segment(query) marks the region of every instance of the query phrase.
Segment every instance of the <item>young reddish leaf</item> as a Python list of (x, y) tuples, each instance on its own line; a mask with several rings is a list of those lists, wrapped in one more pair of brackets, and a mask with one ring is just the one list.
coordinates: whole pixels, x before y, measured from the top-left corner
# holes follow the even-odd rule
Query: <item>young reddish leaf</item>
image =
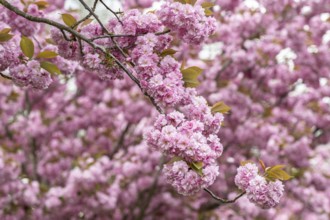
[(248, 161), (241, 161), (240, 164), (241, 166), (245, 166), (246, 164), (250, 163), (254, 164), (254, 162), (250, 160), (246, 160)]
[(266, 170), (266, 167), (264, 163), (261, 159), (259, 159), (259, 163), (264, 171)]
[(23, 36), (22, 37), (20, 43), (20, 47), (22, 51), (25, 56), (31, 59), (33, 57), (34, 53), (34, 44), (32, 40), (27, 37)]
[(54, 64), (50, 62), (44, 62), (46, 61), (40, 63), (41, 68), (45, 69), (47, 71), (52, 74), (61, 74), (61, 72), (59, 68)]
[(196, 87), (200, 84), (197, 78), (201, 74), (203, 70), (198, 67), (194, 66), (192, 67), (191, 67), (181, 70), (182, 76), (183, 74), (183, 79), (185, 87)]
[(39, 10), (41, 10), (47, 8), (49, 5), (49, 3), (45, 1), (38, 1), (33, 4), (36, 4), (38, 6)]
[(83, 22), (82, 22), (80, 26), (82, 27), (87, 25), (91, 23), (93, 20), (94, 19), (87, 19)]
[(67, 26), (72, 27), (75, 23), (76, 25), (77, 21), (72, 15), (68, 14), (62, 14), (62, 19), (63, 21)]
[(184, 58), (183, 60), (180, 67), (180, 71), (181, 71), (185, 68), (186, 62), (186, 60)]
[(58, 54), (56, 52), (48, 50), (46, 50), (41, 52), (35, 57), (38, 58), (47, 58), (45, 59), (55, 58)]
[(223, 102), (218, 102), (212, 106), (211, 111), (213, 114), (217, 112), (225, 114), (229, 112), (232, 109)]

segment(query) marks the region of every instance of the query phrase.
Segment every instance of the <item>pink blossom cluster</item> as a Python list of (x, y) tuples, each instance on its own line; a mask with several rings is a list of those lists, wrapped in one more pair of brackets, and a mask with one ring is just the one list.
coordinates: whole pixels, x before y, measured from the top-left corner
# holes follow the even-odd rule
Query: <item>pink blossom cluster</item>
[[(181, 158), (182, 161), (167, 165), (164, 173), (169, 183), (177, 189), (179, 193), (186, 195), (192, 194), (212, 184), (218, 174), (218, 167), (215, 162), (217, 158), (221, 156), (223, 148), (217, 135), (223, 118), (222, 114), (218, 113), (212, 114), (210, 108), (203, 97), (193, 96), (182, 108), (182, 112), (174, 111), (166, 115), (161, 115), (157, 118), (153, 128), (146, 133), (146, 138), (149, 145), (169, 155)], [(188, 164), (195, 163), (202, 163), (202, 174), (190, 169)], [(189, 186), (185, 185), (190, 182)]]
[[(52, 79), (49, 73), (40, 67), (40, 62), (36, 60), (31, 60), (27, 61), (23, 58), (24, 56), (21, 51), (19, 47), (19, 36), (14, 36), (12, 40), (0, 43), (0, 71), (4, 71), (8, 68), (9, 75), (13, 78), (13, 82), (17, 85), (22, 86), (30, 86), (37, 89), (44, 89), (48, 87), (51, 83)], [(0, 23), (0, 30), (9, 27), (0, 22)]]
[(164, 165), (163, 173), (168, 183), (169, 183), (181, 194), (186, 196), (195, 194), (202, 189), (212, 185), (218, 175), (219, 175), (218, 166), (214, 164), (206, 165), (208, 166), (203, 167), (203, 174), (199, 175), (196, 171), (192, 170), (190, 166), (185, 161), (182, 160)]
[(167, 47), (171, 40), (171, 37), (161, 36), (157, 36), (154, 34), (148, 34), (137, 38), (136, 46), (132, 52), (132, 59), (136, 64), (135, 71), (143, 89), (154, 98), (156, 102), (163, 106), (173, 106), (181, 101), (184, 91), (182, 76), (180, 69), (179, 62), (169, 55), (163, 58), (157, 54), (158, 51), (162, 51)]
[(260, 207), (264, 209), (268, 209), (274, 207), (279, 203), (284, 191), (284, 187), (281, 181), (277, 180), (273, 182), (269, 182), (262, 176), (258, 175), (258, 168), (255, 164), (251, 163), (247, 163), (247, 165), (241, 166), (237, 169), (237, 174), (235, 177), (235, 184), (242, 190), (246, 191), (248, 199)]
[(216, 28), (216, 22), (215, 18), (206, 16), (203, 8), (199, 5), (181, 4), (183, 3), (169, 1), (162, 5), (162, 10), (157, 11), (157, 15), (164, 25), (168, 27), (177, 33), (180, 39), (187, 43), (195, 44), (199, 44), (206, 40), (207, 38), (215, 32)]
[[(4, 71), (5, 70), (10, 66), (14, 66), (18, 64), (19, 64), (19, 54), (17, 46), (18, 44), (18, 38), (15, 37), (15, 38), (10, 41), (2, 43), (0, 43), (0, 71)], [(6, 27), (1, 21), (0, 24), (0, 30), (6, 28)]]
[(10, 74), (13, 78), (14, 83), (20, 86), (26, 86), (30, 85), (35, 88), (38, 89), (44, 89), (48, 87), (51, 84), (52, 80), (51, 76), (50, 76), (49, 72), (45, 71), (46, 70), (41, 69), (40, 64), (38, 61), (32, 60), (33, 61), (29, 61), (25, 64), (18, 64), (20, 65), (10, 67)]
[(150, 0), (124, 0), (123, 3), (123, 7), (126, 9), (139, 7), (140, 8), (147, 8), (151, 6), (154, 1)]
[[(41, 26), (40, 24), (29, 21), (13, 12), (3, 8), (0, 5), (0, 15), (1, 21), (3, 21), (7, 23), (13, 30), (18, 32), (26, 36), (31, 36), (35, 34), (39, 30)], [(39, 10), (37, 5), (32, 3), (28, 5), (26, 9), (25, 9), (27, 13), (34, 16), (43, 17), (44, 13), (43, 11)], [(16, 7), (22, 10), (23, 10), (25, 6), (22, 1), (16, 0), (11, 1), (11, 3)]]

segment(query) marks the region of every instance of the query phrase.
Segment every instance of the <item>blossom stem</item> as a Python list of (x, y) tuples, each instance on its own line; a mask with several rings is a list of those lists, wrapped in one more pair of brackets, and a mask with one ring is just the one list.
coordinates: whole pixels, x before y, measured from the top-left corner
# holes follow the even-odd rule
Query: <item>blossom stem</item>
[(230, 200), (221, 198), (216, 195), (209, 189), (208, 188), (204, 188), (204, 192), (205, 191), (209, 194), (210, 194), (212, 198), (221, 203), (233, 203), (235, 202), (246, 193), (245, 191), (236, 196), (234, 199)]

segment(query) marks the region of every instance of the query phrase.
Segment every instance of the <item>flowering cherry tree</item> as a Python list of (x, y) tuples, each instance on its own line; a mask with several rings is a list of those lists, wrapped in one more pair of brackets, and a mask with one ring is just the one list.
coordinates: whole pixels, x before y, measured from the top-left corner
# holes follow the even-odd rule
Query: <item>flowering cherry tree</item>
[[(84, 16), (65, 7), (65, 0), (0, 0), (0, 208), (0, 219), (251, 219), (330, 219), (330, 213), (330, 105), (330, 0), (295, 1), (255, 0), (218, 0), (214, 1), (176, 0), (161, 1), (157, 9), (149, 9), (157, 1), (141, 0), (125, 0), (120, 10), (112, 7), (107, 0), (77, 1), (85, 10)], [(101, 6), (112, 18), (104, 20), (95, 10)]]

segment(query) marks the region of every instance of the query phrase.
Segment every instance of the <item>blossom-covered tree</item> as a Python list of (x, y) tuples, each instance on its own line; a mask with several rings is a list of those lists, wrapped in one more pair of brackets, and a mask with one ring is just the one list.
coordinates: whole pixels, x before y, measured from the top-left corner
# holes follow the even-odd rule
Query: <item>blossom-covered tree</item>
[[(219, 0), (215, 1), (171, 0), (159, 2), (146, 0), (123, 0), (121, 10), (114, 9), (107, 0), (77, 1), (85, 10), (84, 16), (63, 6), (66, 0), (0, 0), (0, 205), (0, 219), (231, 219), (330, 219), (330, 173), (328, 168), (330, 164), (330, 1)], [(96, 7), (102, 7), (111, 19), (102, 19)], [(155, 3), (160, 7), (150, 8)]]

